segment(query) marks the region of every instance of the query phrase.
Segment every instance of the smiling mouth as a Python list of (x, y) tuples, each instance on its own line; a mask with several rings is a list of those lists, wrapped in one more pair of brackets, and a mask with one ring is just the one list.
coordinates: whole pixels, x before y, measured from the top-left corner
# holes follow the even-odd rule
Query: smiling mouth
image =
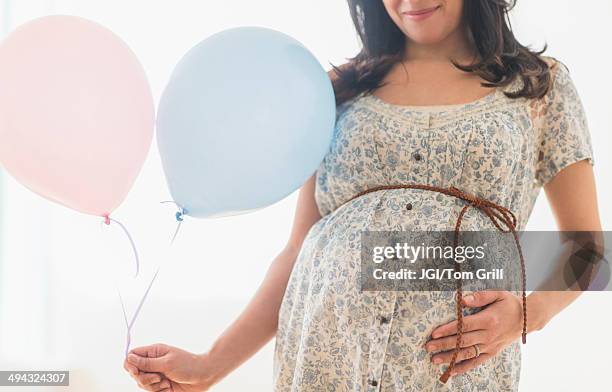
[(426, 8), (418, 10), (414, 10), (406, 11), (402, 12), (402, 14), (413, 20), (421, 20), (427, 18), (440, 8), (439, 4), (438, 6)]

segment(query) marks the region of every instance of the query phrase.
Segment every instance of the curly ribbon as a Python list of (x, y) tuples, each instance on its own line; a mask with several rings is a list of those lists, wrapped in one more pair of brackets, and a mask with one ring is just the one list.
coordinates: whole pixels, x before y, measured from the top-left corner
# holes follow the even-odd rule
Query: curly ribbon
[[(127, 237), (130, 243), (135, 257), (136, 271), (134, 278), (138, 277), (140, 270), (140, 261), (137, 249), (134, 241), (132, 237), (126, 227), (120, 222), (112, 218), (108, 215), (103, 216), (104, 219), (103, 224), (110, 225), (112, 221), (117, 224), (123, 231)], [(118, 288), (117, 289), (125, 320), (127, 329), (127, 340), (125, 352), (126, 357), (129, 350), (130, 343), (131, 339), (131, 329), (140, 310), (150, 288), (150, 285), (145, 295), (137, 309), (131, 321), (132, 322), (128, 322), (127, 313), (125, 307), (125, 305), (120, 292)]]
[(140, 262), (138, 252), (133, 239), (126, 227), (120, 222), (114, 219), (109, 217), (109, 215), (103, 215), (105, 225), (109, 225), (113, 222), (119, 225), (127, 237), (131, 245), (134, 254), (136, 271), (134, 277), (138, 277), (140, 266)]

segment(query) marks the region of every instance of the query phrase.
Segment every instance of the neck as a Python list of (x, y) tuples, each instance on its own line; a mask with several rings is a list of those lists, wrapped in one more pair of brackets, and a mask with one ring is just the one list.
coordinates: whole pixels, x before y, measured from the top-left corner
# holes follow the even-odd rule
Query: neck
[(405, 62), (420, 61), (436, 61), (447, 62), (451, 59), (461, 63), (470, 62), (474, 60), (475, 52), (473, 47), (469, 42), (466, 29), (458, 29), (441, 41), (431, 44), (424, 44), (412, 41), (408, 38), (406, 41)]

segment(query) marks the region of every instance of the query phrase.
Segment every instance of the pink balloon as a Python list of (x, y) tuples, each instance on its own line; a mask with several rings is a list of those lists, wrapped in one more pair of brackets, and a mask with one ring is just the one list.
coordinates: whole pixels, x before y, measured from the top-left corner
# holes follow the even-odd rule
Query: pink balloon
[(95, 23), (78, 17), (57, 15), (40, 18), (20, 26), (0, 44), (0, 163), (21, 183), (33, 191), (49, 199), (84, 213), (106, 217), (120, 205), (130, 190), (144, 162), (152, 141), (154, 125), (154, 102), (144, 70), (133, 52), (111, 31)]

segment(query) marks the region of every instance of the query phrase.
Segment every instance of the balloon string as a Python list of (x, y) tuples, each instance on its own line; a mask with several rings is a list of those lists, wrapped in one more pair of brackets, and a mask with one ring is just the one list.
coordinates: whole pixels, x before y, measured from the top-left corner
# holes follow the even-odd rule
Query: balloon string
[[(129, 321), (124, 301), (119, 290), (117, 290), (119, 297), (126, 327), (126, 337), (125, 358), (128, 355), (131, 343), (131, 335), (132, 329), (137, 318), (159, 272), (161, 265), (160, 265), (153, 276), (133, 315), (131, 320)], [(137, 264), (137, 276), (139, 269), (139, 263), (135, 245), (126, 228), (119, 222), (105, 215), (105, 223), (109, 224), (111, 220), (115, 222), (121, 226), (128, 237), (129, 238), (136, 256)], [(186, 214), (186, 209), (178, 207), (181, 209), (175, 215), (178, 224), (173, 237), (172, 236), (171, 244), (173, 243), (180, 229), (184, 214)], [(160, 203), (166, 203), (170, 202), (176, 204), (174, 201), (163, 201)]]
[(161, 201), (160, 203), (164, 204), (165, 203), (172, 203), (176, 205), (179, 209), (180, 210), (175, 213), (175, 218), (178, 223), (173, 236), (171, 240), (171, 244), (173, 244), (175, 239), (177, 236), (181, 227), (181, 225), (184, 219), (184, 215), (188, 214), (186, 209), (179, 206), (176, 202), (172, 201)]
[[(159, 266), (156, 271), (139, 303), (130, 321), (129, 322), (127, 313), (121, 292), (117, 288), (117, 292), (119, 295), (119, 302), (121, 302), (121, 309), (123, 312), (123, 318), (125, 322), (126, 333), (125, 352), (125, 357), (127, 358), (132, 340), (132, 328), (149, 294), (161, 266)], [(136, 257), (136, 276), (138, 276), (140, 262), (139, 261), (136, 246), (130, 234), (121, 222), (111, 218), (107, 215), (104, 222), (108, 225), (112, 221), (118, 224), (123, 230), (132, 244), (132, 248)], [(181, 223), (183, 223), (183, 217), (187, 212), (186, 210), (174, 202), (175, 201), (162, 201), (161, 203), (175, 203), (179, 209), (175, 216), (178, 223), (170, 244), (172, 245), (181, 227)]]
[(133, 315), (131, 320), (128, 323), (128, 318), (125, 306), (125, 304), (118, 289), (118, 291), (123, 313), (127, 331), (126, 340), (125, 357), (127, 357), (129, 351), (131, 340), (131, 331), (134, 324), (141, 310), (143, 305), (158, 274), (161, 267), (158, 267), (150, 282)]
[(178, 222), (177, 226), (171, 241), (171, 244), (173, 244), (175, 239), (177, 236), (181, 226), (182, 222), (182, 220)]
[(122, 308), (124, 318), (126, 327), (127, 335), (125, 354), (126, 359), (129, 349), (131, 341), (130, 327), (127, 316), (125, 305), (120, 292), (118, 288), (117, 289), (117, 290), (120, 301)]
[(126, 235), (131, 245), (134, 254), (136, 267), (135, 277), (137, 277), (139, 273), (140, 263), (138, 252), (133, 239), (126, 227), (120, 222), (112, 218), (111, 218), (107, 215), (104, 216), (105, 219), (104, 223), (109, 226), (111, 221), (119, 225), (123, 231)]

